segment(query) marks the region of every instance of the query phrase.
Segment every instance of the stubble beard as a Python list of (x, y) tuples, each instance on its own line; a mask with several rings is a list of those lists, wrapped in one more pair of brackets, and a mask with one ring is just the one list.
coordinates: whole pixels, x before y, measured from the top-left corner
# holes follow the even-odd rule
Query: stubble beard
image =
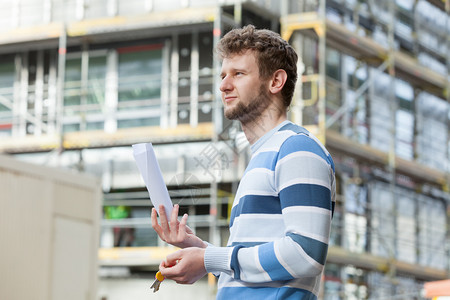
[(266, 90), (264, 84), (259, 87), (260, 92), (257, 96), (250, 100), (247, 105), (241, 102), (237, 103), (237, 105), (233, 109), (225, 110), (225, 117), (231, 120), (236, 120), (240, 121), (244, 125), (248, 124), (251, 122), (258, 122), (263, 113), (269, 106), (271, 102), (268, 91)]

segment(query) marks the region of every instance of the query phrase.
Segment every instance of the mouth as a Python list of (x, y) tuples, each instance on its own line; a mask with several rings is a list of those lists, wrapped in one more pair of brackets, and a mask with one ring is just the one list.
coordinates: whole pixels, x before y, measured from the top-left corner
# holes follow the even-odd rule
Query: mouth
[(224, 97), (224, 102), (228, 103), (231, 102), (237, 98), (238, 97), (232, 96), (228, 96)]

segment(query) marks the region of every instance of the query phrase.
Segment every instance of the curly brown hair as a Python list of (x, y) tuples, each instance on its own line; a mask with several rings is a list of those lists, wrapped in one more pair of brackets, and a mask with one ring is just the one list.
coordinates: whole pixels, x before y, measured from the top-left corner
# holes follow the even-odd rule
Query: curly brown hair
[(291, 103), (297, 79), (297, 63), (298, 57), (295, 51), (279, 34), (269, 30), (263, 29), (257, 29), (251, 24), (239, 29), (234, 29), (227, 33), (220, 41), (216, 47), (216, 51), (220, 58), (223, 59), (236, 54), (241, 54), (249, 49), (256, 53), (256, 59), (258, 64), (260, 77), (266, 79), (270, 78), (276, 70), (283, 69), (287, 74), (287, 80), (281, 92), (285, 106), (288, 107)]

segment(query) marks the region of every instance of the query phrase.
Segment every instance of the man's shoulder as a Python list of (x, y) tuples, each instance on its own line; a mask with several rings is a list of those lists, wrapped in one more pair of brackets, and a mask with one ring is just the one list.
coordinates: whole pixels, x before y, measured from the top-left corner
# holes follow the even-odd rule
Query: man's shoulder
[(278, 129), (264, 144), (261, 150), (279, 151), (280, 147), (284, 144), (286, 140), (290, 139), (293, 136), (299, 135), (308, 136), (310, 135), (309, 131), (303, 127), (295, 124), (289, 121)]
[(290, 122), (286, 124), (279, 129), (278, 132), (289, 131), (296, 134), (303, 134), (308, 136), (310, 135), (309, 131), (305, 128), (299, 125)]
[(279, 151), (285, 150), (288, 148), (294, 148), (290, 150), (298, 150), (311, 147), (311, 146), (315, 147), (319, 145), (317, 145), (317, 141), (311, 133), (305, 128), (299, 125), (289, 122), (280, 128), (275, 136), (280, 136), (281, 141)]
[[(278, 160), (286, 156), (295, 152), (304, 151), (309, 152), (321, 157), (325, 160), (331, 163), (332, 159), (328, 151), (325, 147), (320, 141), (320, 140), (303, 127), (293, 123), (289, 123), (279, 129), (279, 133), (286, 137), (280, 145)], [(290, 134), (286, 134), (287, 131)]]

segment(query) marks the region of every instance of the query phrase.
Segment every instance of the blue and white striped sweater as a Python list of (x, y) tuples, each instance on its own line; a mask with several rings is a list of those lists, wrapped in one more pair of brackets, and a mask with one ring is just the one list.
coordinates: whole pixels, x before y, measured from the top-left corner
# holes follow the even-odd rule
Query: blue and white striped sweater
[(205, 266), (208, 272), (220, 272), (218, 299), (232, 299), (243, 296), (252, 299), (316, 299), (327, 252), (331, 221), (334, 208), (335, 192), (334, 165), (330, 155), (318, 140), (301, 127), (286, 120), (252, 145), (252, 158), (242, 178), (232, 207), (228, 247), (208, 247), (205, 254)]

